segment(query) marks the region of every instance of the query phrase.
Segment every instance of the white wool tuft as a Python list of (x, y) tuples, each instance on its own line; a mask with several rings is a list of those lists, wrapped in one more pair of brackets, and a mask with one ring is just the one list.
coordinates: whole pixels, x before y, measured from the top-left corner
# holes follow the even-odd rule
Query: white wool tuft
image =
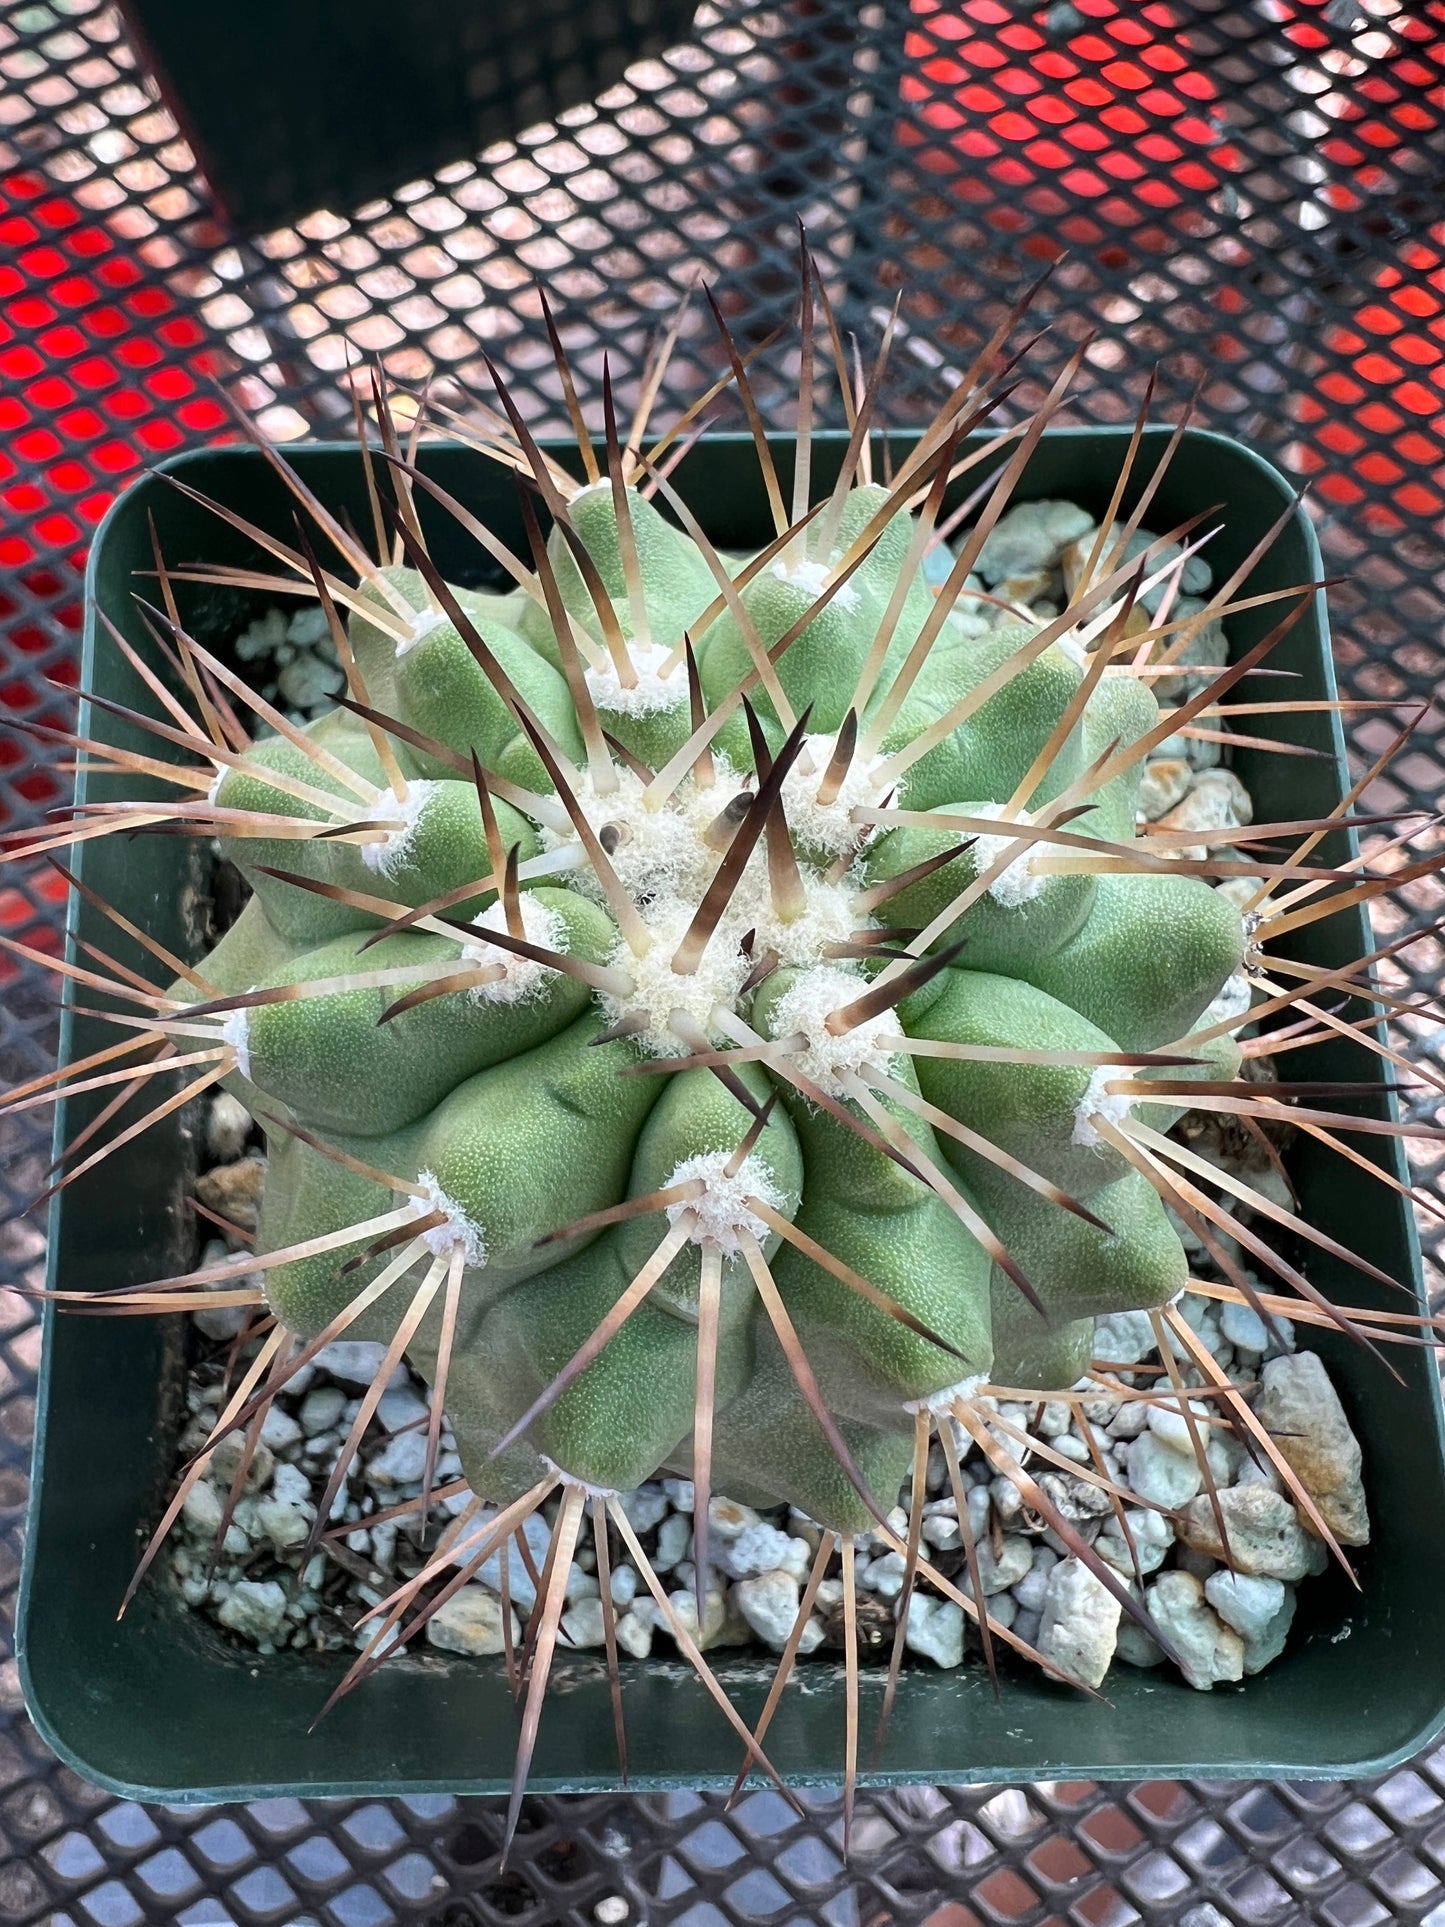
[[(1031, 866), (1037, 845), (1021, 845), (1004, 836), (983, 836), (977, 838), (971, 847), (976, 875), (981, 875), (1011, 849), (1022, 851), (989, 886), (989, 895), (1004, 908), (1015, 908), (1036, 898), (1044, 889), (1044, 879), (1034, 874)], [(973, 814), (995, 820), (1016, 822), (1019, 826), (1029, 826), (1031, 821), (1026, 811), (1012, 818), (1006, 817), (1005, 806), (993, 802), (979, 807)]]
[(215, 776), (206, 793), (207, 803), (213, 806), (217, 805), (220, 791), (227, 777), (232, 773), (231, 766), (224, 764), (218, 764)]
[(983, 1384), (987, 1382), (987, 1374), (975, 1374), (925, 1398), (904, 1402), (903, 1410), (915, 1414), (923, 1410), (938, 1416), (948, 1412), (956, 1402), (971, 1400)]
[(1071, 629), (1058, 638), (1055, 645), (1066, 658), (1082, 671), (1088, 669), (1089, 655), (1075, 631)]
[[(778, 579), (814, 599), (821, 594), (831, 572), (831, 565), (811, 558), (791, 558), (784, 556), (771, 565), (771, 573)], [(846, 611), (852, 611), (859, 606), (858, 592), (851, 583), (847, 583), (830, 598), (832, 604)]]
[(699, 1196), (664, 1207), (670, 1224), (674, 1225), (687, 1214), (694, 1220), (690, 1234), (694, 1244), (713, 1243), (726, 1255), (733, 1256), (741, 1250), (741, 1235), (748, 1234), (761, 1245), (769, 1234), (767, 1225), (746, 1203), (753, 1196), (778, 1212), (786, 1202), (768, 1166), (754, 1153), (745, 1158), (736, 1175), (728, 1176), (726, 1168), (733, 1153), (725, 1151), (701, 1152), (678, 1163), (667, 1180), (665, 1188), (701, 1178), (708, 1188)]
[(573, 1488), (592, 1498), (607, 1500), (618, 1497), (617, 1489), (596, 1485), (568, 1472), (543, 1452), (536, 1455), (552, 1474), (565, 1486)]
[(743, 885), (756, 885), (739, 904), (739, 915), (745, 906), (749, 922), (756, 931), (754, 954), (760, 956), (773, 949), (785, 966), (813, 966), (827, 946), (850, 939), (859, 929), (871, 927), (871, 921), (858, 907), (858, 891), (847, 882), (829, 883), (803, 869), (806, 908), (801, 916), (787, 923), (778, 918), (774, 910), (765, 870), (750, 871)]
[[(700, 898), (719, 858), (701, 842), (701, 833), (733, 792), (720, 784), (704, 794), (705, 804), (700, 809), (691, 794), (694, 786), (689, 782), (664, 807), (651, 811), (642, 804), (643, 783), (634, 772), (622, 766), (616, 769), (616, 788), (598, 796), (586, 771), (573, 778), (574, 791), (585, 818), (595, 833), (614, 823), (626, 832), (609, 859), (620, 881), (634, 900), (649, 895)], [(589, 863), (577, 872), (573, 886), (602, 903), (605, 897)], [(543, 826), (543, 841), (548, 850), (579, 845), (575, 830), (570, 826), (561, 832)]]
[(230, 1046), (236, 1052), (236, 1067), (242, 1076), (249, 1079), (251, 1071), (248, 1034), (249, 1024), (249, 1009), (241, 1008), (225, 1013), (220, 1029), (220, 1038), (223, 1044)]
[(450, 626), (450, 619), (440, 610), (429, 607), (417, 613), (412, 620), (407, 634), (397, 640), (395, 652), (398, 659), (403, 657), (419, 644), (441, 628)]
[[(505, 976), (471, 988), (468, 994), (473, 1001), (512, 1004), (539, 995), (549, 979), (558, 974), (551, 966), (516, 954), (486, 941), (464, 943), (463, 954), (468, 962), (502, 966)], [(518, 897), (524, 937), (538, 946), (566, 953), (566, 931), (560, 916), (525, 890)], [(472, 920), (473, 929), (507, 933), (505, 909), (499, 900)]]
[(673, 652), (662, 644), (631, 642), (626, 648), (636, 676), (633, 687), (623, 687), (610, 656), (600, 666), (584, 668), (585, 681), (596, 707), (602, 711), (623, 716), (642, 717), (676, 709), (686, 709), (689, 700), (686, 671), (679, 665), (667, 678), (660, 673)]
[(658, 1058), (685, 1054), (692, 1048), (671, 1027), (672, 1013), (680, 1011), (712, 1036), (712, 1013), (719, 1004), (731, 1009), (752, 966), (738, 944), (747, 927), (731, 913), (725, 915), (706, 947), (697, 971), (680, 975), (672, 970), (672, 959), (695, 915), (695, 904), (677, 899), (655, 900), (643, 910), (643, 920), (653, 942), (646, 956), (638, 959), (624, 941), (619, 943), (609, 961), (632, 979), (633, 991), (623, 999), (602, 994), (603, 1005), (614, 1020), (639, 1011), (647, 1018), (647, 1029), (636, 1038), (641, 1048)]
[(437, 786), (435, 782), (422, 779), (409, 779), (405, 799), (399, 803), (390, 791), (378, 797), (374, 806), (369, 807), (368, 818), (389, 825), (383, 840), (360, 844), (359, 848), (364, 865), (374, 873), (390, 878), (409, 856), (420, 820)]
[(1086, 1089), (1075, 1110), (1071, 1144), (1091, 1149), (1101, 1143), (1101, 1136), (1093, 1120), (1100, 1116), (1117, 1127), (1131, 1114), (1133, 1100), (1125, 1094), (1107, 1092), (1104, 1085), (1121, 1077), (1119, 1067), (1099, 1066), (1093, 1071)]
[(828, 1031), (825, 1020), (834, 1011), (856, 1001), (869, 987), (860, 975), (841, 966), (822, 964), (801, 974), (774, 1007), (768, 1020), (779, 1038), (801, 1031), (808, 1039), (807, 1049), (791, 1061), (832, 1097), (844, 1094), (843, 1073), (859, 1073), (865, 1064), (888, 1062), (903, 1034), (895, 1011), (889, 1010), (837, 1036)]
[(420, 1218), (439, 1211), (445, 1214), (447, 1222), (433, 1227), (421, 1234), (424, 1245), (437, 1257), (449, 1257), (454, 1249), (461, 1247), (468, 1269), (482, 1269), (487, 1263), (487, 1245), (484, 1227), (470, 1217), (459, 1204), (444, 1191), (434, 1173), (427, 1168), (418, 1172), (416, 1181), (424, 1196), (413, 1200), (414, 1209)]
[(816, 796), (836, 746), (836, 733), (826, 732), (807, 736), (802, 751), (784, 781), (781, 798), (794, 843), (836, 858), (873, 834), (871, 827), (853, 824), (850, 811), (878, 803), (876, 772), (884, 760), (880, 755), (864, 760), (854, 755), (834, 802), (820, 806)]

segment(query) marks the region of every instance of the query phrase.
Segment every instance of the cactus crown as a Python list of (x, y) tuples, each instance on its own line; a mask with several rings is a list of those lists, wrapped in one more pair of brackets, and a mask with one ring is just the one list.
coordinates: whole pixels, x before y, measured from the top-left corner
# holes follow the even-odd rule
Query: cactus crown
[[(641, 1553), (614, 1496), (666, 1468), (696, 1481), (696, 1570), (705, 1574), (709, 1491), (795, 1507), (825, 1528), (819, 1560), (841, 1538), (849, 1608), (852, 1534), (876, 1527), (936, 1429), (953, 1463), (957, 1423), (988, 1446), (1067, 1540), (1072, 1529), (979, 1413), (984, 1388), (1067, 1389), (1087, 1367), (1097, 1314), (1146, 1309), (1187, 1348), (1193, 1336), (1168, 1310), (1188, 1271), (1165, 1198), (1210, 1245), (1223, 1208), (1188, 1179), (1163, 1135), (1191, 1100), (1267, 1116), (1266, 1088), (1241, 1077), (1241, 1032), (1294, 998), (1266, 973), (1261, 943), (1332, 907), (1306, 845), (1289, 863), (1239, 860), (1240, 831), (1140, 837), (1134, 808), (1145, 756), (1216, 706), (1299, 616), (1308, 588), (1281, 597), (1278, 627), (1240, 663), (1224, 667), (1222, 630), (1250, 564), (1203, 602), (1176, 607), (1199, 528), (1135, 540), (1159, 478), (1082, 545), (1060, 615), (985, 629), (974, 566), (1060, 396), (986, 447), (964, 441), (1001, 398), (1002, 329), (887, 481), (873, 479), (870, 430), (887, 350), (862, 394), (838, 367), (853, 429), (835, 485), (813, 496), (808, 429), (815, 294), (804, 279), (804, 407), (789, 509), (765, 439), (757, 446), (775, 537), (750, 557), (721, 556), (707, 537), (705, 493), (670, 480), (700, 408), (644, 449), (646, 408), (624, 443), (605, 381), (600, 448), (573, 403), (582, 481), (536, 444), (510, 397), (455, 430), (517, 473), (530, 554), (519, 558), (405, 454), (379, 384), (380, 449), (363, 454), (377, 527), (371, 552), (267, 452), (304, 510), (293, 544), (241, 525), (280, 570), (165, 569), (149, 621), (178, 670), (174, 689), (153, 679), (181, 800), (109, 811), (104, 828), (173, 821), (218, 838), (254, 893), (216, 949), (142, 999), (150, 1015), (116, 1050), (152, 1043), (202, 1087), (223, 1079), (267, 1129), (270, 1165), (259, 1244), (272, 1330), (212, 1439), (255, 1424), (284, 1377), (339, 1334), (383, 1341), (387, 1357), (348, 1442), (352, 1449), (403, 1351), (435, 1385), (427, 1487), (445, 1407), (476, 1500), (422, 1580), (457, 1585), (546, 1498), (563, 1495), (538, 1610), (519, 1798), (572, 1548), (587, 1512)], [(305, 727), (289, 722), (183, 630), (172, 588), (179, 578), (312, 595), (332, 634), (348, 693)], [(431, 563), (419, 509), (441, 506), (512, 579), (505, 594), (455, 587)], [(415, 1586), (387, 1604), (355, 1678), (417, 1621)], [(1021, 1645), (923, 1560), (913, 1527), (892, 1541), (994, 1639)], [(172, 1306), (257, 1264), (248, 1256), (148, 1291)], [(954, 559), (942, 545), (954, 499), (972, 489), (973, 522)], [(73, 737), (84, 752), (138, 770), (144, 761)], [(744, 363), (723, 329), (732, 380), (751, 405)], [(1213, 886), (1247, 873), (1263, 879), (1251, 899)], [(684, 1649), (707, 1672), (686, 1627), (658, 1590)], [(1313, 840), (1338, 822), (1281, 827)]]

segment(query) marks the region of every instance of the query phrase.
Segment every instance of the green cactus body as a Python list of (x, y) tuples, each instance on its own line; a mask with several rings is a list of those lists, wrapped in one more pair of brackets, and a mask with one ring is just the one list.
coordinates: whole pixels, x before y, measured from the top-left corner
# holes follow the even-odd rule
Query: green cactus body
[[(926, 658), (897, 681), (937, 607), (924, 577), (900, 579), (915, 525), (877, 486), (854, 486), (726, 604), (701, 548), (630, 486), (625, 540), (609, 482), (580, 490), (546, 548), (567, 632), (556, 633), (543, 596), (458, 593), (459, 629), (414, 569), (390, 569), (349, 625), (369, 704), (397, 721), (392, 770), (355, 714), (337, 712), (292, 741), (266, 737), (217, 783), (225, 840), (256, 896), (201, 971), (223, 1014), (233, 1086), (266, 1122), (272, 1157), (259, 1248), (290, 1255), (266, 1273), (270, 1307), (294, 1332), (391, 1338), (410, 1317), (410, 1353), (445, 1393), (468, 1481), (485, 1496), (511, 1500), (551, 1467), (586, 1487), (625, 1488), (663, 1470), (689, 1472), (706, 1422), (714, 1486), (852, 1532), (892, 1504), (913, 1450), (915, 1420), (987, 1379), (1044, 1391), (1079, 1376), (1097, 1313), (1166, 1305), (1185, 1280), (1183, 1251), (1153, 1191), (1119, 1148), (1130, 1115), (1167, 1125), (1183, 1099), (1112, 1088), (1141, 1077), (1229, 1077), (1238, 1061), (1226, 1036), (1174, 1069), (1117, 1061), (1161, 1050), (1189, 1058), (1188, 1034), (1241, 964), (1240, 912), (1194, 876), (1058, 859), (1133, 851), (1137, 763), (1091, 776), (1157, 724), (1154, 696), (1125, 673), (1104, 678), (1080, 704), (1087, 649), (1071, 636), (1029, 658), (1030, 626), (973, 637), (945, 614)], [(693, 640), (706, 710), (733, 703), (730, 721), (671, 791), (648, 784), (693, 731), (683, 639)], [(756, 658), (797, 628), (775, 671), (791, 714), (779, 714)], [(768, 777), (734, 693), (746, 682), (769, 765), (787, 749), (787, 771)], [(830, 574), (876, 519), (868, 558), (829, 599)], [(852, 1461), (840, 1462), (813, 1406), (820, 1396)], [(995, 1259), (999, 1245), (1033, 1288), (1041, 1313)], [(1056, 798), (1079, 842), (1049, 843)], [(611, 1315), (617, 1328), (581, 1367), (577, 1353)], [(920, 754), (910, 746), (957, 710), (958, 721)]]

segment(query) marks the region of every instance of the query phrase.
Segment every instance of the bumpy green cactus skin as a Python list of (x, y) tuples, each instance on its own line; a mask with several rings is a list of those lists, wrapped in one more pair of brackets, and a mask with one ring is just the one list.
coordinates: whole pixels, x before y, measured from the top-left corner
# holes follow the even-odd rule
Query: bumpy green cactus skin
[[(754, 1232), (820, 1390), (864, 1476), (886, 1507), (907, 1468), (917, 1407), (976, 1377), (1046, 1389), (1077, 1377), (1097, 1313), (1164, 1305), (1185, 1283), (1185, 1256), (1153, 1190), (1088, 1119), (1120, 1112), (1089, 1066), (904, 1053), (897, 1038), (1071, 1053), (1160, 1050), (1185, 1038), (1242, 961), (1241, 917), (1224, 896), (1187, 874), (1033, 872), (1026, 852), (939, 934), (935, 948), (963, 943), (952, 964), (872, 1027), (841, 1069), (820, 1020), (865, 990), (879, 968), (825, 948), (870, 921), (861, 894), (964, 839), (949, 818), (999, 815), (1064, 715), (1083, 680), (1082, 657), (1051, 645), (875, 796), (859, 767), (830, 811), (808, 807), (899, 579), (911, 526), (899, 515), (862, 568), (778, 660), (781, 689), (822, 742), (784, 791), (809, 907), (786, 927), (771, 913), (763, 842), (697, 971), (676, 978), (677, 999), (721, 1045), (740, 1041), (709, 1020), (713, 1000), (765, 1039), (809, 1038), (797, 1062), (842, 1106), (867, 1121), (846, 1070), (866, 1058), (916, 1097), (873, 1089), (874, 1108), (991, 1228), (1039, 1296), (1041, 1317), (939, 1191), (758, 1060), (736, 1073), (755, 1103), (776, 1097), (733, 1191), (756, 1196), (947, 1342), (948, 1351), (855, 1291), (757, 1216), (699, 1209), (698, 1230), (596, 1360), (501, 1454), (492, 1450), (610, 1311), (669, 1228), (661, 1211), (539, 1243), (581, 1219), (680, 1181), (700, 1158), (713, 1179), (755, 1120), (708, 1069), (637, 1075), (654, 1058), (691, 1048), (668, 1030), (667, 964), (721, 855), (701, 833), (734, 794), (757, 780), (741, 709), (717, 737), (714, 788), (687, 779), (663, 812), (646, 811), (633, 772), (597, 797), (556, 634), (537, 601), (459, 592), (462, 608), (566, 759), (592, 825), (619, 824), (618, 872), (657, 942), (639, 967), (589, 867), (525, 874), (526, 863), (577, 838), (497, 796), (497, 831), (522, 864), (526, 928), (533, 943), (635, 977), (647, 1028), (599, 1043), (630, 1001), (466, 935), (411, 929), (363, 947), (382, 917), (264, 873), (269, 865), (409, 907), (493, 874), (477, 791), (452, 760), (397, 742), (410, 800), (384, 843), (240, 839), (227, 847), (256, 894), (202, 968), (222, 995), (364, 972), (396, 972), (387, 983), (250, 1008), (235, 1028), (243, 1053), (230, 1085), (256, 1114), (279, 1113), (355, 1161), (345, 1166), (292, 1133), (274, 1130), (259, 1247), (272, 1251), (396, 1209), (398, 1197), (357, 1166), (420, 1182), (471, 1242), (447, 1378), (446, 1404), (472, 1487), (492, 1498), (515, 1497), (552, 1464), (588, 1485), (623, 1489), (691, 1462), (704, 1234), (720, 1246), (713, 1484), (742, 1498), (792, 1505), (840, 1531), (865, 1526), (868, 1514), (799, 1389), (748, 1267), (747, 1234)], [(646, 500), (629, 495), (650, 633), (638, 641), (609, 490), (581, 493), (571, 510), (640, 670), (638, 688), (620, 693), (606, 666), (588, 675), (603, 727), (653, 770), (691, 734), (685, 670), (655, 671), (718, 594), (701, 552)], [(420, 613), (409, 645), (358, 615), (350, 637), (374, 705), (514, 787), (551, 795), (545, 762), (458, 629), (432, 610), (420, 576), (396, 568), (391, 581)], [(949, 621), (895, 714), (882, 707), (934, 603), (921, 577), (910, 584), (861, 722), (886, 719), (870, 768), (908, 743), (1029, 643), (1025, 627), (970, 638)], [(876, 512), (882, 490), (855, 487), (827, 539), (750, 582), (741, 599), (765, 647), (808, 614), (826, 571)], [(1037, 815), (1112, 745), (1138, 740), (1159, 718), (1145, 683), (1104, 678), (1023, 804)], [(330, 1251), (268, 1272), (271, 1308), (303, 1338), (317, 1335), (379, 1275), (386, 1253), (348, 1271)], [(343, 797), (347, 786), (281, 738), (266, 738), (218, 788), (222, 805), (322, 820), (322, 809), (268, 780), (279, 775)], [(998, 854), (982, 839), (884, 901), (873, 920), (910, 931), (929, 925)], [(709, 709), (725, 700), (756, 659), (742, 623), (726, 609), (697, 638), (700, 684)], [(1133, 838), (1137, 763), (1091, 793), (1071, 831), (1128, 845)], [(308, 731), (346, 769), (385, 785), (373, 737), (341, 709)], [(599, 645), (605, 630), (569, 548), (553, 534), (550, 555), (575, 625)], [(381, 1024), (387, 1006), (438, 972), (497, 965), (492, 982), (435, 996)], [(412, 1299), (405, 1279), (348, 1326), (348, 1335), (390, 1339)], [(938, 814), (941, 825), (871, 828), (848, 819), (861, 801)], [(1090, 1223), (975, 1149), (978, 1137), (1090, 1210)], [(434, 1376), (442, 1333), (437, 1298), (409, 1342), (413, 1360)], [(753, 959), (772, 943), (783, 964), (748, 994), (738, 938), (754, 928)], [(495, 894), (486, 888), (445, 914), (505, 931)], [(788, 733), (765, 689), (752, 692), (771, 755)], [(1232, 1075), (1231, 1044), (1214, 1039), (1194, 1075)], [(917, 1099), (978, 1136), (971, 1142), (934, 1128)], [(1177, 1098), (1134, 1110), (1158, 1128), (1176, 1116)]]

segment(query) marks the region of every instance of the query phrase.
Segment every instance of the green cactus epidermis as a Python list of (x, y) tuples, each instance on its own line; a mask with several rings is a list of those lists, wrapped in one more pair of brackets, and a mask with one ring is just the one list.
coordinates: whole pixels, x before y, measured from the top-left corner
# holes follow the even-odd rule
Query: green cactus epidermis
[[(879, 710), (934, 604), (921, 576), (895, 595), (911, 529), (904, 515), (778, 660), (778, 682), (811, 733), (783, 793), (806, 903), (787, 921), (775, 911), (761, 839), (695, 970), (677, 973), (672, 960), (727, 846), (716, 819), (757, 777), (740, 709), (715, 740), (711, 787), (689, 774), (660, 809), (646, 806), (638, 764), (660, 769), (693, 729), (678, 645), (718, 593), (708, 560), (646, 500), (628, 497), (645, 594), (629, 598), (610, 490), (585, 490), (570, 507), (637, 670), (631, 689), (620, 682), (592, 596), (564, 542), (549, 545), (602, 726), (631, 753), (597, 793), (552, 621), (537, 599), (458, 592), (463, 609), (561, 755), (652, 945), (637, 957), (564, 814), (532, 738), (415, 573), (389, 572), (417, 616), (409, 641), (358, 615), (351, 639), (372, 703), (450, 756), (396, 738), (406, 800), (394, 798), (373, 736), (341, 709), (306, 732), (382, 797), (354, 815), (386, 823), (383, 842), (239, 838), (225, 847), (254, 885), (254, 900), (203, 966), (218, 994), (386, 971), (388, 982), (250, 1007), (230, 1031), (243, 1050), (231, 1083), (257, 1113), (279, 1112), (353, 1162), (273, 1129), (260, 1246), (269, 1252), (377, 1217), (399, 1201), (364, 1168), (421, 1184), (468, 1251), (445, 1396), (469, 1478), (487, 1496), (512, 1496), (539, 1476), (539, 1455), (587, 1484), (618, 1489), (691, 1462), (703, 1245), (713, 1242), (720, 1275), (712, 1465), (718, 1486), (852, 1530), (867, 1519), (761, 1303), (743, 1244), (756, 1238), (823, 1400), (884, 1505), (907, 1467), (916, 1408), (981, 1375), (1038, 1388), (1078, 1375), (1094, 1315), (1167, 1303), (1187, 1276), (1182, 1248), (1153, 1189), (1087, 1117), (1126, 1115), (1128, 1099), (1100, 1099), (1096, 1067), (910, 1053), (905, 1038), (1061, 1053), (1160, 1050), (1185, 1038), (1242, 962), (1241, 917), (1222, 895), (1189, 874), (1037, 868), (1028, 848), (936, 935), (958, 955), (899, 1005), (833, 1038), (824, 1019), (865, 992), (880, 968), (837, 947), (868, 926), (930, 927), (998, 854), (985, 836), (887, 897), (873, 916), (863, 895), (964, 840), (948, 820), (1041, 811), (1112, 749), (1139, 740), (1159, 719), (1146, 683), (1104, 676), (1024, 798), (1015, 795), (1081, 687), (1083, 653), (1051, 645), (1003, 680), (952, 732), (892, 778), (885, 761), (1016, 656), (1037, 632), (1024, 625), (973, 639), (948, 619), (906, 695)], [(755, 638), (727, 607), (695, 638), (701, 693), (713, 709), (817, 600), (828, 570), (876, 512), (882, 491), (861, 486), (741, 592)], [(551, 800), (534, 815), (497, 795), (495, 833), (520, 864), (527, 941), (612, 972), (605, 989), (487, 942), (507, 925), (490, 888), (451, 906), (453, 924), (374, 938), (381, 916), (264, 873), (266, 865), (410, 908), (493, 875), (478, 792), (454, 760), (473, 753), (502, 790)], [(265, 738), (217, 789), (224, 806), (327, 820), (295, 783), (354, 803), (340, 777), (279, 736)], [(305, 1338), (343, 1312), (386, 1260), (346, 1268), (334, 1250), (268, 1272), (272, 1309)], [(594, 1331), (684, 1210), (693, 1230), (650, 1294), (596, 1358), (504, 1451), (492, 1451)], [(706, 1068), (648, 1075), (648, 1063), (692, 1050), (700, 1030), (716, 1045), (787, 1038), (814, 1094), (752, 1060), (727, 1085)], [(890, 601), (897, 621), (860, 722), (883, 721), (833, 801), (817, 803), (819, 784)], [(1042, 1316), (968, 1228), (954, 1202), (882, 1149), (880, 1117), (976, 1211), (1038, 1295)], [(1088, 790), (1073, 832), (1130, 844), (1139, 764)], [(691, 1178), (704, 1181), (693, 1201), (552, 1239), (581, 1219)], [(488, 964), (491, 978), (378, 1020), (414, 984)], [(347, 1327), (351, 1336), (390, 1339), (407, 1304), (404, 1281)], [(817, 1086), (865, 1124), (854, 1074), (889, 1076), (863, 1136), (815, 1099)], [(813, 1259), (809, 1239), (912, 1315), (908, 1324)], [(859, 824), (867, 805), (937, 814), (940, 828)], [(409, 1346), (423, 1372), (437, 1371), (438, 1311), (432, 1306)], [(1230, 1075), (1238, 1058), (1225, 1034), (1201, 1048), (1196, 1076)], [(772, 756), (788, 731), (758, 684), (751, 695)], [(1159, 1129), (1179, 1114), (1178, 1095), (1133, 1110)], [(745, 1201), (760, 1198), (804, 1237), (787, 1241)], [(775, 1100), (738, 1171), (729, 1164), (767, 1098)], [(977, 1135), (963, 1142), (927, 1121), (927, 1106)], [(749, 971), (771, 949), (779, 967), (749, 990)], [(598, 1039), (637, 1011), (633, 1034)]]

